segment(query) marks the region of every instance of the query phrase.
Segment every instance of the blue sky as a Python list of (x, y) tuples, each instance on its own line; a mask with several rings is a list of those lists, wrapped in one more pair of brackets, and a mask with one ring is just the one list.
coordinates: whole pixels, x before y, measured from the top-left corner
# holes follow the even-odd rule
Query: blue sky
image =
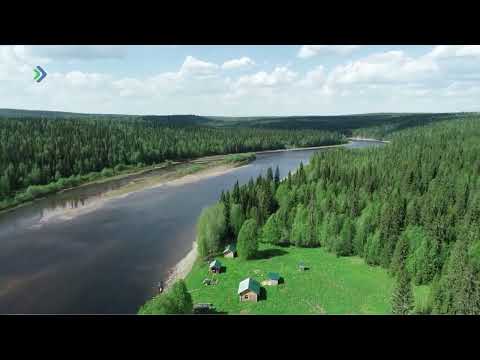
[[(17, 108), (99, 113), (148, 114), (187, 114), (232, 116), (275, 115), (325, 115), (376, 112), (427, 112), (480, 111), (480, 46), (471, 45), (453, 46), (352, 46), (348, 45), (228, 46), (174, 45), (146, 46), (0, 46), (0, 108)], [(33, 81), (33, 68), (40, 64), (49, 74), (40, 84)]]

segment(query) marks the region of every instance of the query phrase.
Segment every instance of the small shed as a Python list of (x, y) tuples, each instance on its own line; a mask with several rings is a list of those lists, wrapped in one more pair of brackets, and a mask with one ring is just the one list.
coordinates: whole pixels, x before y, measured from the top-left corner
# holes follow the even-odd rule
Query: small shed
[(304, 263), (302, 262), (300, 262), (298, 267), (300, 271), (304, 271), (308, 269)]
[(257, 302), (260, 295), (260, 284), (255, 280), (251, 278), (247, 278), (245, 279), (239, 283), (238, 293), (240, 301), (246, 301)]
[(210, 271), (213, 273), (220, 273), (222, 268), (222, 264), (217, 260), (213, 260), (209, 265)]
[(281, 278), (279, 274), (275, 272), (269, 272), (267, 275), (267, 280), (266, 284), (269, 285), (274, 286), (279, 284)]
[(237, 253), (236, 246), (235, 244), (231, 244), (227, 246), (223, 252), (224, 257), (230, 258), (234, 258), (235, 257)]

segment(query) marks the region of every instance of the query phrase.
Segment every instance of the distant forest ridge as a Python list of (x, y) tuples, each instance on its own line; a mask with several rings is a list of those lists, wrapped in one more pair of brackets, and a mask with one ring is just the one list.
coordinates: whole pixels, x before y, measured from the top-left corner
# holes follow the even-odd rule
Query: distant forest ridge
[(274, 116), (240, 117), (210, 116), (201, 116), (188, 114), (182, 115), (133, 115), (111, 114), (94, 114), (51, 111), (8, 109), (0, 109), (0, 118), (50, 118), (61, 119), (84, 118), (151, 121), (160, 124), (171, 126), (239, 127), (277, 129), (310, 129), (334, 131), (339, 131), (346, 135), (365, 135), (383, 137), (394, 131), (415, 126), (425, 125), (435, 121), (456, 119), (477, 114), (472, 112), (444, 113), (375, 113), (344, 115), (320, 116)]

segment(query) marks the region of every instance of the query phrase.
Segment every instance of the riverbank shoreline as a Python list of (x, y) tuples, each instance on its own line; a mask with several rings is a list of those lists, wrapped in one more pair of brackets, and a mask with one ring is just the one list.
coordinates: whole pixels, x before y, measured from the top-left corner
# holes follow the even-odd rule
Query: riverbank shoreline
[(352, 137), (350, 138), (346, 138), (350, 141), (362, 141), (375, 142), (379, 142), (387, 144), (391, 142), (388, 140), (380, 140), (372, 138), (364, 138)]
[(167, 277), (165, 281), (165, 289), (163, 290), (168, 290), (176, 281), (185, 279), (192, 269), (194, 265), (197, 260), (198, 252), (197, 247), (197, 243), (198, 242), (194, 241), (192, 248), (174, 267), (169, 270)]
[[(230, 154), (226, 154), (206, 156), (194, 159), (181, 161), (167, 161), (159, 165), (153, 165), (131, 171), (128, 171), (111, 176), (84, 182), (76, 186), (66, 188), (38, 197), (9, 206), (0, 209), (0, 215), (9, 212), (14, 211), (22, 207), (29, 205), (53, 195), (63, 193), (97, 184), (101, 184), (126, 179), (130, 177), (134, 178), (138, 176), (146, 175), (152, 172), (180, 165), (193, 164), (209, 164), (210, 161), (221, 161), (233, 155), (244, 155), (250, 153), (232, 153)], [(337, 147), (348, 145), (351, 141), (341, 144), (312, 147), (285, 149), (268, 150), (253, 152), (254, 155), (291, 151), (295, 151), (310, 150)], [(239, 161), (236, 165), (237, 167), (248, 163), (248, 161)], [(172, 168), (172, 172), (176, 171)]]
[(5, 207), (0, 209), (0, 215), (8, 212), (13, 211), (25, 206), (29, 205), (53, 195), (60, 194), (90, 186), (94, 185), (107, 183), (129, 178), (130, 177), (134, 178), (134, 177), (148, 174), (152, 172), (164, 169), (168, 169), (168, 167), (177, 165), (183, 162), (166, 162), (161, 164), (147, 166), (133, 170), (128, 170), (109, 177), (104, 177), (97, 179), (84, 182), (76, 186), (73, 186), (59, 190), (31, 200), (21, 202), (15, 205)]
[(340, 144), (332, 145), (328, 145), (309, 147), (304, 147), (287, 149), (267, 150), (263, 151), (255, 152), (255, 154), (264, 154), (281, 152), (296, 151), (314, 150), (318, 149), (322, 149), (339, 147), (343, 147), (351, 143), (351, 141), (348, 141), (348, 142)]
[(33, 227), (38, 228), (51, 221), (66, 221), (71, 220), (79, 216), (90, 213), (99, 209), (110, 201), (123, 198), (135, 193), (152, 189), (164, 186), (179, 186), (192, 183), (209, 178), (222, 175), (241, 167), (249, 165), (242, 161), (242, 162), (227, 164), (223, 162), (212, 162), (202, 166), (186, 168), (192, 172), (183, 173), (182, 171), (174, 171), (159, 175), (157, 178), (141, 179), (134, 181), (119, 188), (107, 192), (97, 198), (86, 205), (78, 208), (65, 209), (61, 209), (57, 212), (54, 211), (42, 216)]

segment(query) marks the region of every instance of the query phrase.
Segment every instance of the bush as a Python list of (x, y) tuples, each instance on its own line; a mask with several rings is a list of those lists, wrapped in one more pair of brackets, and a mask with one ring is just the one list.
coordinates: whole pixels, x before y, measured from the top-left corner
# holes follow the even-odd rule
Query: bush
[(110, 177), (114, 175), (114, 171), (110, 168), (104, 168), (101, 173), (102, 177)]
[(205, 257), (215, 253), (221, 249), (222, 241), (226, 231), (226, 224), (224, 212), (224, 205), (221, 203), (217, 203), (216, 205), (203, 209), (199, 218), (197, 225), (197, 239), (198, 249), (200, 256)]
[(127, 170), (127, 166), (124, 164), (119, 164), (114, 167), (114, 171), (117, 173), (122, 171)]
[(256, 157), (255, 153), (243, 153), (239, 154), (233, 154), (225, 156), (224, 160), (228, 163), (234, 163), (248, 161), (248, 162), (252, 161), (256, 159)]
[(179, 280), (174, 284), (170, 290), (165, 293), (156, 296), (141, 307), (138, 314), (143, 315), (150, 315), (179, 314), (187, 314), (192, 313), (193, 307), (192, 297), (188, 291), (184, 280)]
[(249, 219), (243, 223), (238, 236), (237, 249), (239, 258), (244, 260), (251, 259), (255, 257), (258, 249), (257, 232), (257, 225), (254, 219)]

